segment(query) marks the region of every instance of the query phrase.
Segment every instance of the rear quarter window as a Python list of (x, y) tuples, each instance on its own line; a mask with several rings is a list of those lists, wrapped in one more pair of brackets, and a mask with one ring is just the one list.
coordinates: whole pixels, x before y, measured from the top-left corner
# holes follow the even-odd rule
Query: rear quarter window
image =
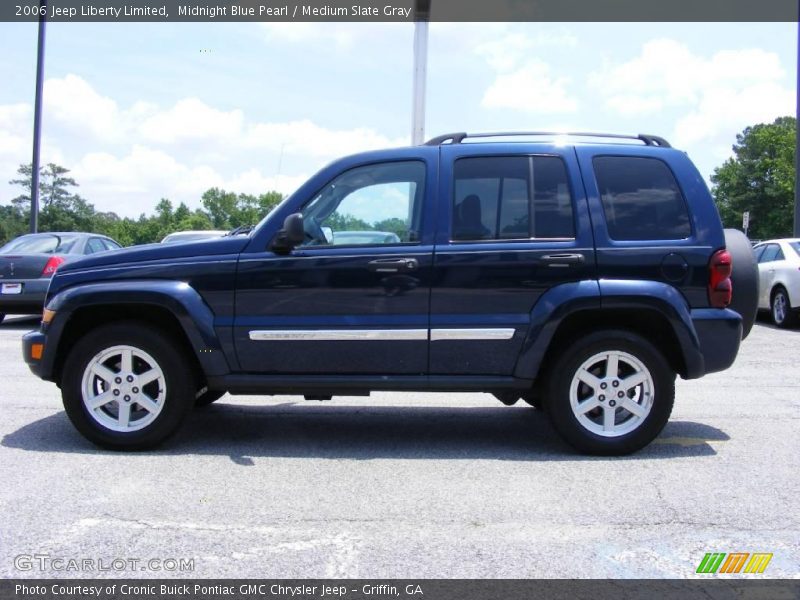
[(676, 240), (688, 238), (692, 233), (687, 206), (676, 180), (666, 163), (657, 159), (641, 157), (619, 157), (607, 156), (594, 158), (593, 164), (609, 235), (612, 239), (625, 241), (656, 240)]

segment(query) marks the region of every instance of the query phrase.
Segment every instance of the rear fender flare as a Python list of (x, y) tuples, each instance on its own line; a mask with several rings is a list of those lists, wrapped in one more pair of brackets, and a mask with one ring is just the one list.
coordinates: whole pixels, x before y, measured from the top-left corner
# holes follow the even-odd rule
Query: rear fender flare
[(528, 379), (535, 379), (550, 347), (557, 330), (565, 318), (579, 311), (604, 309), (641, 310), (655, 311), (667, 319), (678, 341), (686, 371), (685, 376), (690, 378), (702, 375), (705, 367), (699, 340), (692, 321), (690, 309), (684, 297), (672, 286), (661, 282), (633, 280), (598, 280), (563, 284), (550, 289), (538, 301), (531, 312), (530, 327), (522, 348), (515, 370), (515, 376)]

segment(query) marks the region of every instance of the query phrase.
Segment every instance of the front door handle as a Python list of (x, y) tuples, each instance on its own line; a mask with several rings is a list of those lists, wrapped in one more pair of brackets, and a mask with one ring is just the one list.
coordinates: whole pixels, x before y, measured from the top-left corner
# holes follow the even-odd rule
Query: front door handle
[(379, 259), (368, 262), (368, 266), (369, 270), (379, 273), (395, 273), (413, 271), (417, 269), (419, 265), (418, 260), (414, 258), (393, 258), (389, 259)]
[(574, 265), (585, 263), (585, 255), (578, 253), (561, 253), (559, 254), (550, 254), (541, 256), (540, 261), (550, 267), (567, 267)]

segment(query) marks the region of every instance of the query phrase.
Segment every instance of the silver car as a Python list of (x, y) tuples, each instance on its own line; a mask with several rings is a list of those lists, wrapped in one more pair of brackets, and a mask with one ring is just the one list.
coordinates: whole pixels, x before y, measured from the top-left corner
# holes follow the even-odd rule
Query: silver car
[(797, 323), (800, 310), (800, 238), (780, 239), (761, 242), (753, 248), (758, 265), (760, 284), (758, 309), (770, 310), (773, 322), (780, 327), (791, 327)]

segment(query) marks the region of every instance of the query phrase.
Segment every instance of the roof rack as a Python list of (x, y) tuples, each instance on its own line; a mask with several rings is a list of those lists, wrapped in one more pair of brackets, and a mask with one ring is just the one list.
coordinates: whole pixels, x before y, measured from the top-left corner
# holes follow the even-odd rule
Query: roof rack
[(618, 139), (637, 140), (648, 146), (671, 148), (670, 144), (662, 137), (648, 134), (630, 135), (612, 133), (578, 132), (513, 131), (511, 132), (471, 133), (462, 132), (452, 133), (437, 136), (427, 141), (424, 145), (431, 146), (438, 146), (446, 143), (459, 144), (468, 138), (510, 137), (515, 136), (558, 136), (581, 137), (592, 137)]

